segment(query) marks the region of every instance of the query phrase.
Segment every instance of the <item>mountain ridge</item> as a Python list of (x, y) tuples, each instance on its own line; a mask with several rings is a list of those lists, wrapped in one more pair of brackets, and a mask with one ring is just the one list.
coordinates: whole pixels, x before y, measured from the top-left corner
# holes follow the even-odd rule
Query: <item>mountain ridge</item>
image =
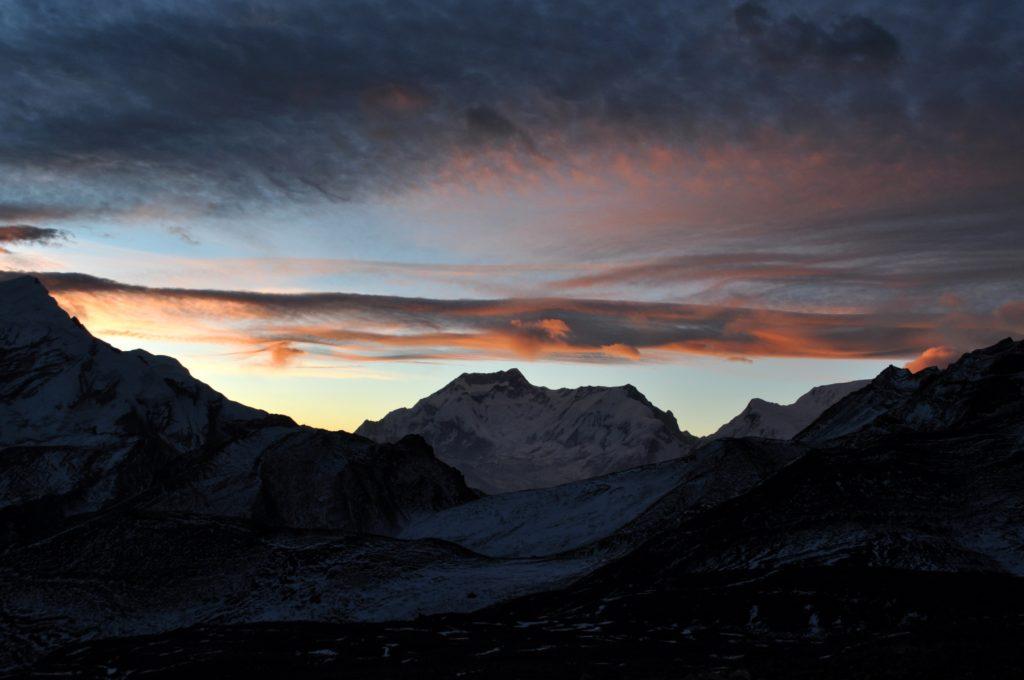
[(849, 394), (868, 385), (872, 380), (868, 379), (816, 386), (802, 395), (791, 404), (781, 404), (754, 397), (747, 405), (742, 412), (716, 430), (709, 438), (736, 437), (752, 436), (784, 440), (793, 438), (820, 416), (824, 411)]

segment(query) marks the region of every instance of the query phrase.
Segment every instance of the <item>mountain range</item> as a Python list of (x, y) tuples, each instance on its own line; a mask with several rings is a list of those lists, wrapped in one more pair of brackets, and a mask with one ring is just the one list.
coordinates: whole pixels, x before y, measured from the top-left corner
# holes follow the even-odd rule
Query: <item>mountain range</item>
[[(462, 376), (436, 394), (353, 435), (317, 430), (231, 402), (196, 380), (175, 360), (109, 347), (64, 313), (33, 278), (0, 281), (0, 659), (0, 671), (13, 677), (179, 675), (414, 677), (677, 677), (710, 678), (1014, 677), (1024, 660), (1024, 342), (1005, 341), (966, 354), (944, 370), (909, 371), (891, 367), (866, 384), (829, 386), (780, 411), (751, 403), (745, 436), (689, 437), (631, 387), (549, 390), (532, 386), (517, 372)], [(527, 454), (547, 457), (533, 479)], [(525, 485), (537, 487), (485, 496), (477, 492)]]
[[(378, 421), (364, 421), (356, 433), (382, 442), (397, 441), (411, 433), (422, 437), (433, 446), (440, 459), (463, 472), (469, 485), (488, 493), (546, 488), (686, 456), (701, 440), (679, 428), (674, 415), (651, 404), (634, 386), (548, 389), (530, 384), (518, 369), (486, 374), (465, 374), (411, 407), (394, 410)], [(709, 437), (757, 437), (786, 440), (795, 436), (832, 405), (850, 393), (867, 386), (869, 379), (815, 387), (791, 405), (781, 405), (754, 398), (741, 413)]]
[(463, 374), (442, 389), (416, 403), (412, 408), (393, 411), (379, 421), (365, 421), (356, 433), (380, 441), (395, 441), (408, 434), (418, 434), (434, 447), (440, 459), (462, 471), (469, 485), (489, 493), (548, 487), (684, 456), (698, 439), (679, 428), (674, 416), (653, 406), (634, 386), (549, 389), (531, 385), (517, 369), (487, 374)]

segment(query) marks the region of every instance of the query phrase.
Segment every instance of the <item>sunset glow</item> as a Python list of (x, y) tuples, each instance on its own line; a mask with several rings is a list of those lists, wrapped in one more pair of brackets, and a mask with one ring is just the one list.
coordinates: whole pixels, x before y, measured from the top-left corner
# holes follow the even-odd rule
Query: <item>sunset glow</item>
[(0, 9), (5, 57), (19, 63), (0, 74), (6, 92), (18, 93), (0, 105), (0, 269), (36, 273), (65, 308), (97, 335), (123, 348), (142, 347), (174, 355), (215, 387), (248, 402), (323, 426), (348, 429), (434, 390), (463, 371), (516, 364), (541, 384), (559, 386), (633, 381), (696, 434), (712, 431), (754, 395), (785, 403), (818, 382), (869, 377), (890, 362), (916, 369), (953, 360), (964, 350), (1024, 332), (1022, 113), (1020, 23), (1011, 3), (943, 8), (864, 1), (840, 8), (789, 2), (626, 8), (615, 3), (442, 4), (431, 10), (370, 3), (354, 14), (316, 2), (176, 4), (154, 1), (107, 4), (53, 26), (43, 7), (17, 2)]

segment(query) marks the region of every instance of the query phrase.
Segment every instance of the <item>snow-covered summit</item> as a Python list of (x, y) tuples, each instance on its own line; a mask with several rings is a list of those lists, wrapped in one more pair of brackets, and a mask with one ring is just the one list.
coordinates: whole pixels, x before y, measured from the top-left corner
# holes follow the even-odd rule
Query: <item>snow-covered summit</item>
[(672, 414), (657, 409), (633, 386), (548, 389), (530, 384), (517, 368), (494, 373), (464, 374), (410, 408), (394, 410), (379, 421), (365, 421), (356, 432), (379, 441), (393, 441), (407, 434), (419, 434), (433, 445), (439, 458), (462, 471), (470, 485), (488, 492), (498, 492), (547, 487), (683, 456), (697, 439), (679, 428)]
[(738, 437), (757, 437), (786, 440), (791, 438), (809, 425), (828, 408), (847, 395), (866, 386), (871, 380), (860, 380), (814, 387), (791, 404), (783, 405), (757, 398), (752, 399), (741, 413), (720, 428), (709, 438)]

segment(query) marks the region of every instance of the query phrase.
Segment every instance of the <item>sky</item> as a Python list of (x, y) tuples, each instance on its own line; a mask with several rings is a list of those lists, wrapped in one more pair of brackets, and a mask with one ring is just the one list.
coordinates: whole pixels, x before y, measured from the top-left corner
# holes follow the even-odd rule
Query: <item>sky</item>
[(33, 273), (96, 335), (121, 348), (139, 347), (176, 357), (201, 379), (233, 398), (322, 427), (350, 429), (436, 390), (463, 372), (519, 367), (532, 382), (550, 387), (632, 383), (696, 435), (710, 433), (756, 396), (786, 404), (814, 385), (873, 376), (890, 363), (921, 369), (1024, 330), (1024, 2), (618, 2), (614, 0), (376, 2), (103, 0), (84, 9), (76, 0), (6, 0), (0, 14), (0, 271)]

